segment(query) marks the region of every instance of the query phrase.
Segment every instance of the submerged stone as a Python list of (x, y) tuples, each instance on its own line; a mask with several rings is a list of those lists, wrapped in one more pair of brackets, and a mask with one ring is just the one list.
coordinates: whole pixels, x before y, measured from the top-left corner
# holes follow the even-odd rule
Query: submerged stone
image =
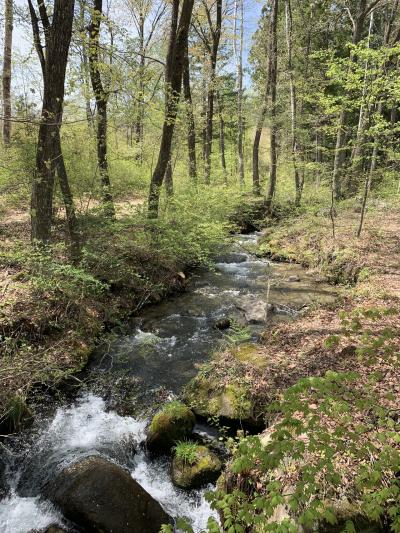
[(193, 430), (195, 423), (195, 416), (190, 408), (181, 402), (177, 401), (173, 401), (166, 404), (153, 418), (148, 428), (146, 444), (149, 450), (154, 451), (167, 451), (171, 449), (177, 441), (182, 440), (190, 436)]
[(158, 533), (163, 524), (170, 523), (170, 519), (159, 504), (133, 479), (128, 471), (117, 465), (98, 456), (90, 456), (68, 467), (47, 487), (46, 497), (60, 508), (66, 518), (85, 530), (96, 533)]
[(215, 482), (219, 476), (222, 468), (222, 464), (217, 455), (204, 446), (197, 446), (196, 455), (194, 462), (190, 464), (179, 457), (175, 456), (172, 463), (172, 480), (175, 485), (181, 488), (188, 489), (195, 489), (200, 487), (209, 483)]

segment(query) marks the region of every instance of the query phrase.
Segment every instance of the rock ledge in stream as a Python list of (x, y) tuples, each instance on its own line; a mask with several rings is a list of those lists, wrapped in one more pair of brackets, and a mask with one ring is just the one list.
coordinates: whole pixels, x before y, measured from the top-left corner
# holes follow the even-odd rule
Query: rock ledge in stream
[(216, 454), (212, 452), (205, 446), (197, 446), (196, 459), (193, 464), (189, 464), (180, 458), (175, 456), (172, 463), (172, 480), (175, 485), (181, 488), (188, 489), (197, 489), (209, 483), (215, 482), (219, 476), (222, 468), (221, 462)]
[(157, 502), (132, 478), (127, 470), (98, 456), (90, 456), (68, 467), (47, 487), (46, 497), (61, 509), (65, 517), (81, 527), (95, 533), (158, 533), (162, 524), (169, 523), (170, 519)]
[(237, 300), (236, 307), (240, 310), (244, 312), (245, 318), (248, 323), (256, 324), (260, 324), (265, 323), (267, 319), (268, 313), (274, 311), (274, 306), (262, 300), (256, 298), (252, 295), (246, 295)]
[(171, 449), (177, 441), (183, 440), (191, 435), (196, 421), (195, 416), (189, 407), (182, 403), (176, 400), (166, 404), (153, 418), (148, 428), (146, 443), (148, 450), (158, 452), (167, 451)]

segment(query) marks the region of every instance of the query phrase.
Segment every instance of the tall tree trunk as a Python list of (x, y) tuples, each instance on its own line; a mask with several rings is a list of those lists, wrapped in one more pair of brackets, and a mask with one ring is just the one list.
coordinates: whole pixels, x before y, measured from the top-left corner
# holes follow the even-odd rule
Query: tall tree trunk
[[(234, 50), (237, 66), (237, 126), (238, 130), (237, 139), (238, 161), (239, 182), (241, 189), (244, 185), (244, 166), (243, 143), (243, 126), (244, 122), (243, 115), (243, 48), (244, 26), (244, 13), (243, 0), (235, 0), (235, 14), (234, 21), (235, 19), (234, 40)], [(237, 41), (237, 21), (239, 9), (238, 3), (240, 3), (240, 18), (239, 41), (239, 47)]]
[(178, 17), (180, 0), (173, 0), (169, 42), (167, 55), (165, 79), (166, 83), (165, 115), (158, 159), (151, 180), (148, 205), (148, 214), (149, 218), (157, 218), (158, 216), (160, 191), (171, 155), (171, 151), (172, 139), (178, 110), (178, 106), (180, 98), (184, 65), (184, 57), (187, 46), (188, 33), (191, 20), (194, 0), (183, 0), (178, 24)]
[(81, 33), (81, 61), (80, 66), (81, 78), (83, 85), (86, 117), (90, 133), (95, 133), (95, 126), (94, 115), (92, 111), (90, 94), (91, 96), (90, 80), (87, 44), (85, 32), (85, 22), (86, 2), (82, 1), (80, 2), (79, 19), (79, 25)]
[[(343, 107), (340, 113), (339, 118), (336, 141), (334, 160), (334, 166), (332, 176), (332, 187), (334, 199), (337, 200), (342, 197), (342, 170), (345, 160), (345, 147), (346, 133), (349, 114), (347, 110)], [(360, 41), (362, 37), (362, 33), (365, 20), (369, 13), (369, 8), (367, 4), (367, 0), (357, 0), (356, 11), (355, 15), (352, 18), (353, 29), (352, 40), (353, 45), (357, 45)], [(351, 51), (350, 60), (354, 61), (354, 56)], [(372, 2), (371, 5), (375, 3), (376, 2)]]
[(28, 1), (35, 45), (43, 72), (43, 103), (36, 157), (36, 165), (32, 185), (31, 208), (31, 240), (46, 244), (50, 242), (51, 236), (53, 197), (55, 174), (57, 170), (57, 163), (62, 157), (59, 148), (59, 132), (62, 122), (66, 68), (71, 37), (74, 11), (74, 0), (55, 0), (53, 11), (52, 22), (50, 23), (44, 1), (39, 4), (41, 22), (44, 29), (46, 54), (41, 43), (39, 21), (31, 0)]
[(3, 142), (6, 147), (10, 144), (11, 134), (11, 86), (12, 48), (13, 26), (13, 0), (5, 0), (5, 25), (4, 46), (3, 69), (2, 81), (3, 89)]
[(272, 203), (276, 188), (277, 170), (277, 135), (278, 131), (277, 124), (276, 108), (277, 100), (277, 71), (278, 63), (277, 32), (278, 6), (279, 0), (274, 0), (273, 5), (273, 12), (271, 24), (271, 43), (270, 66), (271, 105), (271, 126), (270, 149), (270, 157), (271, 163), (269, 185), (266, 202), (267, 211), (271, 212)]
[(108, 119), (107, 115), (108, 99), (109, 95), (105, 90), (101, 78), (99, 50), (100, 42), (100, 31), (101, 21), (103, 14), (102, 10), (103, 4), (102, 0), (94, 0), (93, 12), (91, 22), (88, 29), (89, 33), (89, 62), (91, 82), (96, 102), (97, 110), (97, 156), (101, 185), (102, 203), (105, 216), (111, 218), (115, 217), (115, 211), (111, 189), (111, 185), (109, 177), (109, 173), (107, 153), (107, 141)]
[(295, 186), (295, 206), (300, 207), (303, 186), (303, 182), (298, 167), (298, 152), (297, 129), (297, 94), (294, 76), (292, 54), (292, 13), (290, 0), (286, 0), (285, 5), (285, 22), (288, 63), (290, 91), (291, 111), (292, 162), (293, 162)]
[(261, 104), (261, 107), (257, 122), (253, 144), (252, 160), (253, 180), (253, 194), (257, 196), (261, 196), (261, 187), (259, 169), (259, 149), (264, 123), (268, 108), (268, 103), (270, 94), (271, 74), (271, 57), (272, 51), (271, 47), (273, 42), (272, 34), (273, 28), (273, 18), (276, 11), (272, 11), (269, 33), (269, 41), (266, 47), (268, 50), (268, 64), (265, 83), (265, 88)]
[(186, 46), (184, 59), (183, 82), (183, 87), (184, 97), (186, 102), (187, 128), (188, 159), (189, 165), (189, 175), (193, 183), (196, 183), (197, 179), (196, 145), (196, 134), (191, 91), (190, 80), (190, 69), (188, 51)]
[(171, 198), (172, 197), (174, 193), (173, 182), (173, 173), (172, 162), (171, 157), (168, 162), (166, 171), (165, 176), (165, 185), (167, 197)]
[[(135, 140), (138, 145), (142, 145), (144, 129), (143, 131), (144, 111), (144, 98), (145, 82), (144, 77), (146, 64), (145, 57), (145, 44), (144, 40), (145, 22), (145, 18), (143, 13), (139, 13), (139, 44), (140, 58), (138, 75), (139, 79), (139, 91), (137, 103), (137, 112), (135, 124)], [(140, 155), (140, 161), (142, 158)]]
[(224, 177), (225, 184), (229, 183), (228, 182), (227, 169), (225, 151), (225, 123), (223, 115), (223, 108), (222, 99), (220, 95), (219, 91), (217, 91), (216, 96), (217, 108), (219, 120), (219, 145), (220, 151), (221, 165)]
[[(354, 193), (358, 188), (358, 176), (363, 166), (363, 162), (362, 158), (365, 139), (365, 129), (370, 111), (366, 101), (368, 74), (368, 69), (369, 63), (367, 58), (364, 67), (364, 78), (363, 83), (362, 98), (359, 111), (359, 116), (355, 141), (351, 156), (351, 172), (348, 173), (348, 177), (346, 185), (348, 194)], [(374, 19), (374, 12), (371, 10), (367, 46), (369, 49)]]
[[(215, 76), (218, 52), (221, 34), (222, 20), (222, 0), (216, 0), (216, 19), (215, 28), (210, 24), (210, 28), (212, 39), (210, 58), (210, 76), (207, 97), (206, 125), (205, 130), (205, 180), (206, 184), (210, 184), (211, 168), (211, 161), (213, 137), (214, 97), (215, 99)], [(208, 13), (208, 20), (211, 21), (210, 11)]]
[(81, 257), (81, 236), (78, 221), (76, 214), (72, 192), (69, 183), (68, 177), (62, 152), (60, 135), (58, 130), (58, 134), (56, 138), (56, 147), (55, 160), (56, 170), (65, 207), (70, 243), (70, 255), (74, 263), (78, 263)]

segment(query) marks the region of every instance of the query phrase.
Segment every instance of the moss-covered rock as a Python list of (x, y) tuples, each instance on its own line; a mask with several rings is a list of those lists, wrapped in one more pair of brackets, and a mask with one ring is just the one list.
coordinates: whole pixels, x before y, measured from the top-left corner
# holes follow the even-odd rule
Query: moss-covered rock
[(181, 402), (177, 401), (172, 401), (165, 405), (153, 418), (148, 428), (146, 444), (149, 450), (154, 451), (167, 451), (171, 449), (177, 441), (182, 440), (190, 436), (193, 430), (195, 423), (195, 416), (190, 408)]
[(196, 379), (187, 390), (186, 398), (196, 415), (208, 418), (211, 417), (223, 418), (233, 420), (241, 420), (248, 421), (253, 418), (253, 407), (246, 387), (235, 383), (226, 384), (222, 388), (213, 382), (213, 380)]
[(195, 457), (191, 464), (184, 459), (176, 454), (172, 463), (172, 480), (175, 485), (181, 488), (188, 489), (192, 489), (199, 488), (204, 485), (210, 483), (215, 482), (219, 476), (221, 471), (222, 465), (217, 455), (204, 446), (196, 446)]
[(191, 407), (196, 415), (207, 418), (220, 418), (235, 421), (239, 421), (253, 426), (258, 424), (256, 413), (257, 409), (254, 404), (247, 378), (247, 374), (250, 367), (261, 372), (266, 366), (267, 362), (263, 353), (255, 343), (247, 343), (232, 348), (228, 351), (220, 354), (215, 354), (212, 361), (203, 365), (198, 374), (187, 386), (185, 392), (185, 400)]

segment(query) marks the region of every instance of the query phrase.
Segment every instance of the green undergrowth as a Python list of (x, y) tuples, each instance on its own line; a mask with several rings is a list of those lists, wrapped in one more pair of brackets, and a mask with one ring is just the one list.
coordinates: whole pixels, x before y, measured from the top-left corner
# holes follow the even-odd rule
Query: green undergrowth
[(63, 242), (63, 235), (58, 233), (59, 224), (55, 225), (54, 244), (44, 249), (35, 249), (24, 239), (14, 239), (13, 226), (0, 227), (6, 238), (0, 244), (0, 268), (6, 281), (0, 289), (3, 295), (0, 305), (0, 348), (2, 360), (2, 370), (0, 374), (0, 413), (6, 411), (6, 406), (17, 390), (26, 397), (33, 383), (57, 382), (85, 365), (96, 340), (105, 330), (119, 324), (128, 316), (137, 312), (146, 304), (159, 301), (169, 292), (184, 289), (187, 273), (195, 268), (211, 264), (213, 255), (221, 250), (229, 233), (240, 229), (240, 216), (236, 217), (252, 200), (234, 190), (224, 188), (208, 190), (188, 190), (176, 195), (172, 201), (163, 201), (159, 221), (148, 220), (145, 208), (138, 208), (114, 221), (106, 220), (93, 210), (79, 219), (83, 239), (82, 256), (80, 264), (72, 264), (68, 258), (68, 249)]

